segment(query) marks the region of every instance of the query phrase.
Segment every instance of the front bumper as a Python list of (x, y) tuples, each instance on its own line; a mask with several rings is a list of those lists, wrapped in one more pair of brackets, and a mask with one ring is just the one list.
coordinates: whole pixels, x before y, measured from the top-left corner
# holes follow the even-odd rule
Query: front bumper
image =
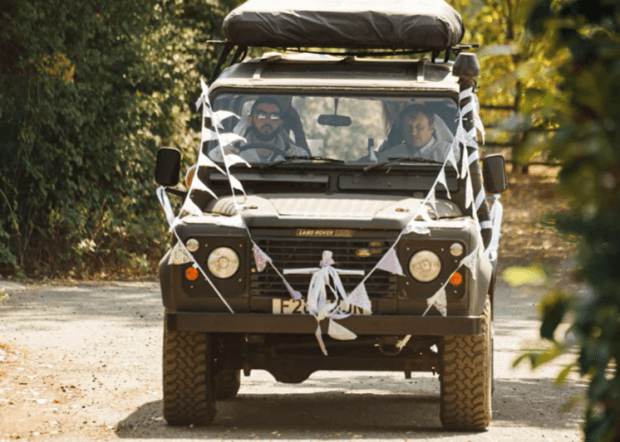
[[(188, 331), (218, 333), (269, 334), (314, 334), (317, 326), (317, 320), (311, 315), (283, 315), (251, 314), (168, 312), (166, 318), (169, 331)], [(481, 316), (429, 317), (394, 315), (370, 316), (352, 316), (337, 322), (358, 335), (403, 335), (426, 336), (466, 335), (481, 334)], [(329, 321), (321, 321), (322, 332), (326, 333)]]

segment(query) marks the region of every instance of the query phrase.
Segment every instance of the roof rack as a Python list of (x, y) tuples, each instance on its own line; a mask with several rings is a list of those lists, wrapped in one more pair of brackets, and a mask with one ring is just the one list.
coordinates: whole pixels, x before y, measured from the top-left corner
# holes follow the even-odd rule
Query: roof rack
[[(351, 50), (350, 48), (332, 48), (336, 51), (328, 51), (315, 48), (289, 47), (269, 47), (269, 49), (282, 50), (300, 53), (307, 53), (338, 56), (377, 57), (409, 55), (413, 55), (427, 53), (431, 53), (431, 62), (435, 64), (443, 51), (444, 54), (443, 59), (443, 63), (447, 63), (450, 59), (450, 55), (454, 54), (455, 58), (463, 51), (474, 49), (480, 46), (476, 43), (470, 44), (462, 44), (440, 49), (416, 49), (372, 50), (372, 48)], [(230, 53), (235, 49), (235, 51), (228, 65), (231, 66), (242, 61), (247, 55), (249, 46), (236, 46), (231, 42), (224, 40), (209, 40), (206, 45), (223, 46), (218, 58), (216, 65), (208, 82), (210, 84), (219, 76)]]

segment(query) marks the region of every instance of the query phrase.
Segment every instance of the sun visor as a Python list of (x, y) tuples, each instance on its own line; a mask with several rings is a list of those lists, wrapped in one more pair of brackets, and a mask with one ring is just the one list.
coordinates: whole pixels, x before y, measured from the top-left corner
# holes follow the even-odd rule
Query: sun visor
[(223, 21), (223, 32), (228, 42), (242, 46), (289, 47), (312, 47), (404, 49), (432, 50), (445, 48), (458, 44), (463, 37), (464, 29), (462, 20), (458, 12), (442, 0), (260, 0), (250, 0), (232, 11)]

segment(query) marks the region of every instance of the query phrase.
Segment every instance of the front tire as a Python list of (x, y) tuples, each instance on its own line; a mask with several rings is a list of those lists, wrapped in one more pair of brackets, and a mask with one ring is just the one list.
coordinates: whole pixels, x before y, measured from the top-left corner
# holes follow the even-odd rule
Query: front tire
[(213, 383), (213, 371), (212, 340), (210, 336), (204, 333), (168, 330), (167, 324), (164, 324), (163, 373), (163, 399), (164, 417), (169, 425), (207, 425), (211, 423), (216, 413)]
[(440, 416), (443, 426), (447, 429), (471, 431), (484, 431), (490, 423), (492, 415), (491, 403), (492, 397), (492, 360), (491, 323), (491, 302), (487, 299), (482, 317), (482, 334), (467, 336), (448, 336), (444, 337), (443, 364), (441, 382), (441, 407)]

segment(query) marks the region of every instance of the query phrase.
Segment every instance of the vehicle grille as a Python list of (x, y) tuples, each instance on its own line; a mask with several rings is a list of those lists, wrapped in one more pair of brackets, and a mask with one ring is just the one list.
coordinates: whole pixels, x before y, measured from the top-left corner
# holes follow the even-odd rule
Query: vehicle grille
[[(252, 236), (257, 245), (272, 259), (274, 264), (281, 273), (285, 269), (314, 268), (319, 267), (323, 251), (328, 250), (332, 251), (335, 264), (333, 268), (351, 270), (363, 270), (367, 275), (395, 241), (396, 235), (387, 236), (384, 232), (369, 236), (365, 234), (363, 238), (308, 238), (291, 236), (287, 237), (280, 236), (274, 237), (259, 235), (253, 232)], [(268, 265), (263, 272), (259, 273), (253, 268), (251, 275), (250, 296), (263, 296), (275, 298), (289, 298), (290, 295), (277, 273)], [(376, 270), (364, 283), (370, 298), (396, 297), (397, 276), (382, 270)], [(301, 275), (287, 274), (286, 279), (294, 289), (306, 295), (312, 275)], [(352, 291), (361, 281), (364, 277), (355, 275), (351, 276), (341, 275), (341, 280), (347, 292)], [(373, 251), (369, 257), (357, 257), (355, 252), (362, 249)]]

